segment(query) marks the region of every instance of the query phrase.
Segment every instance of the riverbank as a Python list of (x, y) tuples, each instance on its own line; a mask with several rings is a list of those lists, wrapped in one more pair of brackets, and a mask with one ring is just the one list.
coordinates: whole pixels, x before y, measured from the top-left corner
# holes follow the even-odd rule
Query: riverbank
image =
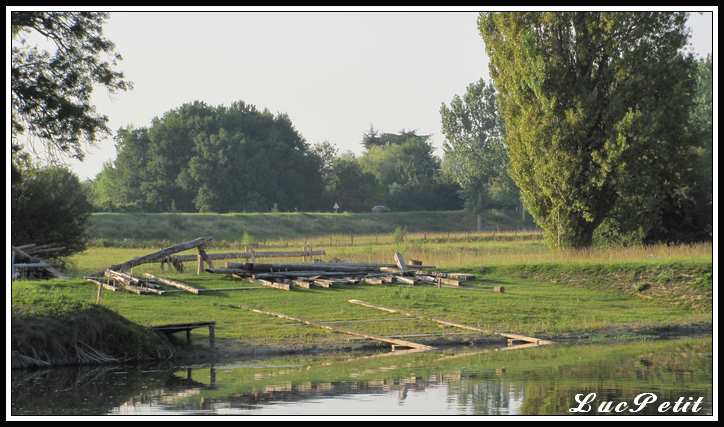
[[(184, 414), (251, 414), (284, 415), (290, 408), (305, 414), (322, 414), (371, 412), (378, 414), (425, 413), (438, 414), (519, 415), (567, 414), (579, 392), (594, 392), (611, 399), (630, 400), (640, 392), (655, 392), (660, 399), (674, 400), (680, 396), (705, 396), (700, 414), (710, 414), (712, 406), (712, 338), (683, 338), (667, 340), (637, 340), (625, 343), (563, 344), (507, 352), (481, 351), (476, 348), (449, 348), (394, 357), (368, 357), (369, 352), (341, 352), (312, 355), (243, 358), (212, 363), (167, 362), (134, 366), (83, 367), (12, 371), (12, 411), (14, 415), (70, 415), (133, 414), (137, 415)], [(642, 413), (655, 413), (655, 405)]]
[[(482, 344), (500, 342), (501, 338), (442, 327), (437, 323), (374, 310), (347, 303), (351, 299), (490, 330), (563, 341), (587, 340), (600, 341), (667, 335), (701, 335), (711, 332), (712, 263), (694, 262), (637, 262), (595, 265), (525, 264), (458, 269), (476, 275), (460, 289), (395, 284), (381, 286), (345, 285), (330, 289), (296, 290), (289, 292), (266, 288), (217, 275), (185, 273), (163, 274), (202, 289), (221, 289), (207, 294), (172, 293), (160, 296), (104, 292), (102, 311), (115, 313), (138, 325), (149, 326), (172, 323), (216, 321), (217, 357), (228, 358), (241, 356), (340, 351), (375, 348), (369, 341), (256, 313), (252, 309), (276, 312), (377, 336), (394, 337), (430, 345)], [(96, 287), (80, 279), (39, 282), (20, 281), (13, 284), (13, 307), (75, 303), (87, 309), (95, 299)], [(180, 344), (178, 355), (190, 359), (209, 356), (206, 331), (193, 331), (191, 348)], [(135, 275), (159, 269), (154, 264), (134, 269)], [(505, 286), (505, 293), (492, 292), (492, 286)], [(242, 286), (250, 289), (222, 291)]]
[(11, 368), (32, 368), (68, 365), (90, 365), (167, 360), (173, 357), (175, 350), (165, 337), (131, 321), (109, 308), (96, 305), (80, 299), (69, 298), (42, 283), (33, 283), (33, 289), (27, 288), (14, 292), (12, 308), (11, 331)]

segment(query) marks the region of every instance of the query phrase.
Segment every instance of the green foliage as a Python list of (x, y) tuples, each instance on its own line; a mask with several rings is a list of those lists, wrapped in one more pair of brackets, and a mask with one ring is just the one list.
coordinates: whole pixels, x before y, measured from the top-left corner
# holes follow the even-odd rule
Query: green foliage
[(244, 231), (241, 241), (241, 244), (244, 246), (253, 245), (256, 241), (256, 240), (248, 231)]
[(375, 147), (380, 147), (384, 148), (389, 146), (407, 143), (411, 139), (423, 142), (428, 141), (431, 135), (418, 135), (415, 130), (408, 131), (403, 129), (398, 133), (391, 133), (381, 132), (375, 129), (372, 125), (369, 131), (363, 135), (363, 139), (362, 143), (365, 149), (369, 150)]
[(657, 213), (663, 204), (675, 197), (679, 165), (688, 164), (691, 139), (685, 133), (693, 92), (693, 58), (682, 51), (687, 42), (686, 13), (624, 12), (550, 12), (508, 13), (480, 13), (479, 28), (491, 60), (490, 71), (498, 91), (497, 100), (505, 124), (512, 176), (520, 189), (526, 206), (536, 221), (544, 229), (548, 243), (556, 247), (584, 247), (591, 244), (593, 232), (615, 209), (636, 219), (636, 223), (659, 220)]
[(273, 115), (267, 111), (259, 111), (253, 106), (239, 101), (228, 106), (212, 107), (200, 102), (194, 102), (173, 110), (154, 120), (149, 128), (136, 129), (130, 128), (120, 129), (116, 135), (117, 159), (111, 164), (107, 164), (97, 178), (94, 193), (94, 205), (111, 210), (129, 210), (139, 208), (148, 211), (169, 211), (172, 207), (179, 211), (221, 212), (230, 211), (268, 211), (274, 207), (280, 211), (311, 209), (319, 205), (323, 186), (320, 171), (320, 158), (312, 152), (285, 114)]
[(375, 177), (377, 184), (376, 196), (378, 201), (395, 210), (426, 210), (459, 209), (462, 205), (457, 193), (459, 189), (455, 184), (448, 181), (441, 175), (439, 159), (433, 155), (433, 148), (428, 136), (418, 136), (411, 132), (404, 132), (392, 139), (395, 143), (373, 144), (358, 161), (363, 171)]
[(29, 167), (21, 170), (21, 178), (12, 182), (11, 232), (13, 245), (54, 243), (66, 248), (58, 255), (68, 255), (83, 250), (87, 239), (86, 228), (91, 209), (86, 192), (76, 175), (64, 167), (53, 166), (44, 168)]
[(475, 213), (491, 208), (518, 208), (520, 204), (518, 190), (506, 171), (509, 162), (505, 144), (505, 130), (495, 103), (495, 88), (481, 79), (468, 86), (463, 98), (455, 94), (449, 106), (443, 103), (440, 110), (442, 122), (442, 130), (447, 140), (443, 146), (444, 152), (443, 171), (461, 187), (467, 206)]
[[(636, 176), (627, 176), (616, 204), (608, 217), (595, 232), (595, 238), (599, 243), (613, 244), (622, 243), (626, 244), (662, 242), (673, 243), (711, 240), (713, 227), (713, 204), (712, 93), (712, 64), (710, 57), (697, 62), (695, 76), (696, 89), (692, 96), (690, 86), (686, 85), (674, 88), (680, 92), (670, 95), (682, 103), (679, 110), (669, 111), (660, 120), (673, 120), (677, 122), (676, 126), (662, 124), (667, 132), (673, 127), (680, 136), (678, 140), (669, 141), (673, 148), (662, 144), (637, 159), (637, 166), (646, 168), (648, 174), (646, 182)], [(692, 105), (689, 115), (685, 115), (687, 105)], [(663, 137), (658, 141), (667, 141)]]
[(345, 154), (335, 158), (326, 185), (325, 191), (328, 199), (327, 203), (330, 207), (336, 203), (340, 206), (340, 211), (357, 212), (368, 212), (375, 202), (378, 189), (377, 182), (375, 176), (363, 170), (358, 161), (353, 154)]
[[(131, 89), (131, 85), (115, 67), (122, 58), (115, 50), (114, 44), (103, 36), (102, 26), (108, 17), (108, 13), (90, 12), (57, 12), (13, 11), (11, 17), (13, 44), (11, 57), (12, 123), (12, 144), (19, 144), (17, 137), (27, 132), (41, 141), (45, 150), (51, 155), (68, 154), (79, 159), (83, 158), (82, 143), (96, 141), (99, 136), (110, 131), (107, 127), (108, 117), (98, 113), (90, 102), (91, 94), (95, 85), (100, 85), (111, 93)], [(22, 36), (27, 33), (41, 36), (54, 47), (51, 51), (32, 45)]]
[(397, 226), (394, 231), (392, 236), (394, 245), (395, 244), (401, 244), (405, 242), (405, 239), (407, 235), (407, 228), (403, 226)]

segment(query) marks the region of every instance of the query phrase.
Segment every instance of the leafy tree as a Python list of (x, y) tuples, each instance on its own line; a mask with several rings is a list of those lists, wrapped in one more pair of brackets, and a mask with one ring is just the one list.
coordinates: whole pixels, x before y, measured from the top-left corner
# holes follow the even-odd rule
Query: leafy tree
[[(11, 56), (12, 126), (12, 145), (19, 145), (18, 136), (27, 133), (39, 139), (47, 152), (53, 156), (68, 154), (79, 159), (83, 159), (82, 143), (93, 142), (102, 134), (109, 132), (107, 125), (108, 117), (98, 113), (89, 101), (94, 85), (101, 85), (111, 93), (130, 89), (131, 85), (115, 67), (122, 58), (115, 50), (114, 44), (103, 36), (102, 26), (108, 17), (108, 13), (90, 12), (57, 12), (13, 11), (11, 17), (13, 44)], [(32, 44), (24, 37), (29, 34), (38, 35), (51, 45), (53, 49), (44, 49)]]
[(526, 207), (543, 230), (550, 245), (557, 247), (583, 247), (591, 244), (594, 230), (607, 218), (616, 204), (624, 199), (629, 207), (645, 215), (652, 215), (673, 192), (678, 167), (690, 148), (685, 129), (693, 93), (693, 58), (682, 51), (687, 42), (686, 13), (630, 12), (537, 12), (515, 13), (480, 13), (479, 26), (490, 60), (490, 71), (498, 91), (497, 100), (505, 126), (512, 176), (521, 191)]
[(440, 110), (442, 122), (442, 131), (445, 137), (443, 167), (444, 172), (460, 185), (467, 205), (474, 212), (479, 213), (490, 208), (520, 208), (518, 190), (506, 171), (509, 162), (505, 144), (505, 130), (495, 103), (495, 88), (481, 79), (468, 86), (463, 97), (455, 95), (449, 106), (443, 103)]
[[(258, 111), (254, 106), (239, 102), (226, 106), (212, 107), (200, 102), (194, 102), (175, 109), (154, 120), (149, 128), (119, 130), (116, 137), (118, 156), (115, 162), (103, 171), (117, 188), (118, 206), (137, 207), (151, 211), (269, 211), (274, 205), (280, 210), (309, 209), (319, 206), (323, 185), (320, 173), (321, 161), (295, 129), (287, 116), (282, 114), (274, 116), (268, 111)], [(95, 179), (98, 187), (105, 182), (99, 178)]]
[[(712, 79), (712, 64), (710, 57), (697, 62), (695, 76), (696, 88), (689, 117), (671, 117), (685, 122), (687, 128), (677, 143), (681, 148), (669, 164), (651, 166), (650, 170), (660, 174), (660, 184), (646, 188), (628, 187), (620, 195), (617, 203), (609, 216), (596, 231), (595, 236), (598, 243), (615, 244), (634, 244), (660, 242), (675, 243), (710, 240), (712, 236), (713, 212), (713, 197)], [(684, 85), (685, 96), (690, 96), (689, 87)]]
[(86, 192), (78, 177), (65, 167), (55, 166), (42, 168), (26, 165), (20, 166), (21, 178), (12, 183), (11, 230), (12, 245), (54, 243), (66, 248), (58, 255), (67, 255), (84, 249), (87, 237), (85, 231), (91, 208)]
[(362, 170), (357, 159), (351, 154), (344, 154), (335, 159), (329, 181), (327, 184), (325, 191), (328, 196), (329, 203), (338, 203), (342, 211), (350, 211), (354, 212), (369, 211), (375, 202), (375, 194), (377, 194), (377, 183), (375, 176)]
[[(382, 201), (389, 207), (397, 210), (458, 209), (463, 205), (457, 194), (459, 187), (447, 181), (440, 174), (440, 161), (433, 153), (433, 148), (429, 140), (429, 136), (421, 136), (414, 134), (408, 134), (403, 141), (382, 145), (371, 146), (359, 160), (362, 170), (374, 176), (378, 184), (376, 199)], [(400, 135), (391, 140), (399, 139)]]
[(374, 147), (381, 147), (383, 148), (392, 145), (397, 145), (406, 143), (413, 139), (422, 142), (428, 141), (431, 135), (418, 135), (415, 129), (408, 131), (404, 129), (399, 132), (401, 133), (381, 133), (372, 126), (371, 126), (369, 131), (363, 135), (363, 139), (362, 143), (365, 149), (368, 150)]

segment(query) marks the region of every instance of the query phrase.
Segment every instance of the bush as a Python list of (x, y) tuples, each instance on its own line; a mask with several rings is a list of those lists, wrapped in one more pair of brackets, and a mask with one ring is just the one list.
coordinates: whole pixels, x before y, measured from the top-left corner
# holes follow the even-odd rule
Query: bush
[(54, 243), (66, 248), (58, 255), (68, 255), (85, 249), (87, 238), (86, 231), (88, 218), (92, 209), (86, 193), (77, 176), (65, 167), (52, 166), (44, 168), (28, 167), (18, 171), (19, 175), (12, 181), (11, 237), (13, 245)]
[(397, 226), (394, 231), (393, 234), (393, 241), (395, 244), (399, 244), (404, 243), (407, 234), (407, 230), (406, 227), (403, 227)]

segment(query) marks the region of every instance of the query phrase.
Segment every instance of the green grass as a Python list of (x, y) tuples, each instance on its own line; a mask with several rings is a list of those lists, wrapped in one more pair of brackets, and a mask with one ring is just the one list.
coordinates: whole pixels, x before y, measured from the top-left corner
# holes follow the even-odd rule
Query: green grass
[[(388, 314), (346, 303), (350, 299), (360, 299), (378, 305), (415, 311), (430, 316), (499, 331), (535, 336), (552, 336), (595, 333), (711, 323), (711, 312), (704, 306), (679, 305), (666, 298), (646, 299), (613, 286), (607, 287), (594, 280), (577, 285), (550, 282), (550, 276), (523, 275), (531, 268), (490, 267), (483, 269), (462, 270), (477, 272), (477, 279), (461, 289), (401, 285), (373, 286), (348, 285), (333, 289), (296, 290), (289, 292), (265, 288), (194, 295), (185, 293), (175, 293), (162, 296), (142, 296), (126, 293), (104, 292), (104, 305), (132, 321), (144, 325), (213, 320), (217, 321), (217, 337), (241, 345), (290, 349), (334, 348), (350, 344), (350, 337), (250, 312), (249, 308), (263, 309), (319, 321), (355, 320), (340, 327), (380, 335), (399, 335), (441, 332), (441, 327), (431, 322), (398, 319), (398, 315)], [(66, 304), (70, 301), (87, 302), (95, 299), (95, 287), (78, 279), (63, 281), (37, 282), (14, 282), (13, 305), (46, 298)], [(667, 268), (679, 275), (702, 274), (704, 291), (687, 283), (668, 282), (670, 286), (682, 286), (691, 294), (711, 292), (711, 264), (694, 267), (673, 263)], [(217, 275), (165, 274), (201, 288), (254, 286)], [(649, 264), (633, 264), (626, 267), (631, 275), (635, 271), (651, 272)], [(494, 293), (489, 288), (494, 285), (504, 285), (505, 294)], [(158, 271), (156, 265), (134, 270), (138, 276), (143, 271)], [(585, 269), (578, 272), (581, 279), (593, 271)], [(572, 267), (556, 267), (570, 272)]]
[[(636, 334), (641, 330), (687, 325), (710, 324), (713, 289), (711, 243), (674, 246), (659, 245), (621, 248), (598, 248), (576, 251), (553, 251), (546, 248), (538, 231), (455, 233), (437, 232), (408, 233), (403, 242), (395, 242), (392, 235), (357, 235), (354, 246), (323, 246), (329, 236), (305, 239), (316, 248), (326, 248), (324, 259), (340, 259), (367, 262), (392, 262), (394, 250), (402, 251), (408, 259), (419, 259), (444, 270), (476, 273), (476, 280), (459, 289), (404, 285), (370, 286), (345, 286), (334, 289), (297, 290), (290, 292), (264, 288), (197, 295), (178, 293), (155, 296), (104, 292), (104, 306), (141, 325), (217, 320), (219, 339), (237, 347), (285, 349), (345, 348), (357, 342), (345, 336), (253, 313), (248, 308), (279, 312), (317, 321), (356, 320), (342, 326), (360, 332), (382, 335), (430, 334), (442, 332), (435, 323), (399, 319), (395, 316), (349, 304), (347, 299), (360, 299), (379, 305), (410, 310), (455, 322), (480, 326), (497, 331), (549, 337), (592, 334)], [(74, 280), (38, 282), (21, 281), (13, 283), (13, 306), (40, 307), (44, 310), (72, 311), (74, 304), (86, 304), (95, 301), (95, 286), (83, 281), (82, 276), (157, 249), (153, 246), (145, 248), (94, 247), (70, 258)], [(201, 288), (255, 286), (211, 273), (196, 276), (194, 263), (186, 263), (186, 273), (161, 273), (158, 263), (135, 267), (132, 273), (138, 276), (147, 272), (175, 278)], [(505, 294), (491, 292), (493, 285), (504, 285)], [(209, 252), (228, 251), (229, 247), (215, 247)], [(301, 247), (305, 240), (294, 240), (291, 245)], [(204, 332), (194, 332), (200, 341)], [(273, 259), (276, 263), (293, 260)]]
[[(295, 239), (334, 234), (342, 236), (346, 241), (352, 235), (391, 233), (398, 227), (405, 227), (408, 232), (457, 232), (474, 230), (476, 226), (475, 216), (463, 211), (420, 211), (416, 212), (391, 212), (379, 214), (365, 213), (241, 213), (215, 214), (187, 213), (98, 213), (91, 215), (89, 233), (95, 244), (135, 246), (151, 243), (188, 240), (201, 236), (211, 236), (218, 241), (239, 242), (246, 232), (255, 239), (265, 240)], [(509, 216), (497, 211), (491, 211), (483, 218), (486, 230), (531, 228), (531, 223), (524, 223), (516, 216)]]

